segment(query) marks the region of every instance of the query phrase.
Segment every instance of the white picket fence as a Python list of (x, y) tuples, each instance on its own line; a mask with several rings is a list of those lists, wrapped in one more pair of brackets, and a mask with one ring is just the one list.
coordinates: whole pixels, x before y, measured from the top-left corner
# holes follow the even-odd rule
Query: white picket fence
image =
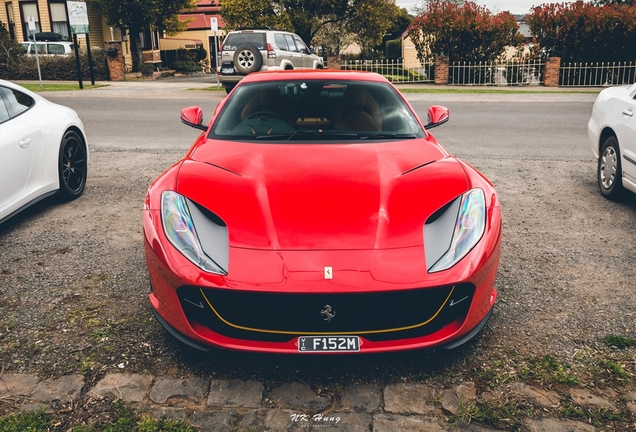
[(343, 60), (341, 63), (341, 70), (358, 70), (378, 73), (382, 75), (390, 81), (397, 84), (410, 83), (434, 83), (434, 63), (432, 62), (422, 65), (419, 61), (412, 59), (399, 59), (397, 60), (384, 60), (380, 61), (370, 60)]
[(510, 61), (488, 62), (455, 62), (449, 66), (449, 85), (468, 86), (497, 86), (526, 85), (539, 85), (544, 83), (543, 73), (544, 65), (543, 61), (530, 61), (508, 60)]
[[(491, 62), (456, 62), (449, 65), (448, 85), (457, 86), (528, 86), (544, 84), (544, 72), (545, 62), (541, 60), (524, 61), (516, 60)], [(610, 63), (570, 63), (561, 65), (559, 85), (572, 87), (579, 86), (605, 86), (629, 84), (636, 82), (636, 62), (614, 62)], [(341, 70), (359, 70), (379, 73), (394, 83), (400, 84), (413, 83), (433, 83), (435, 79), (435, 67), (433, 61), (422, 65), (419, 61), (412, 59), (401, 59), (397, 60), (342, 60), (341, 65)]]
[(636, 62), (601, 62), (597, 63), (569, 63), (561, 65), (559, 85), (571, 87), (582, 86), (606, 86), (632, 84), (636, 81)]

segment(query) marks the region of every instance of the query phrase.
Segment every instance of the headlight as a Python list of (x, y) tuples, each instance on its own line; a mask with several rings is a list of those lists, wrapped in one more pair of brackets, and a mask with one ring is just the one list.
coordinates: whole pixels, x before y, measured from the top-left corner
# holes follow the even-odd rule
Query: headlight
[(428, 271), (432, 273), (448, 269), (453, 266), (469, 253), (482, 237), (485, 230), (486, 216), (486, 210), (484, 192), (480, 189), (472, 189), (456, 200), (459, 204), (457, 213), (453, 213), (453, 208), (457, 209), (457, 205), (451, 205), (445, 213), (452, 212), (450, 214), (439, 217), (440, 223), (436, 224), (440, 226), (430, 226), (438, 221), (425, 225), (425, 241), (430, 240), (436, 235), (432, 234), (427, 236), (426, 229), (442, 229), (444, 224), (441, 220), (445, 217), (446, 221), (453, 214), (457, 215), (455, 221), (454, 228), (448, 249), (445, 249), (445, 253), (435, 262), (431, 264), (428, 260), (429, 246), (426, 246)]
[(175, 192), (165, 190), (162, 194), (161, 211), (163, 227), (166, 236), (172, 245), (190, 261), (205, 271), (216, 274), (227, 275), (227, 272), (205, 253), (202, 247), (198, 236), (185, 198), (181, 195)]

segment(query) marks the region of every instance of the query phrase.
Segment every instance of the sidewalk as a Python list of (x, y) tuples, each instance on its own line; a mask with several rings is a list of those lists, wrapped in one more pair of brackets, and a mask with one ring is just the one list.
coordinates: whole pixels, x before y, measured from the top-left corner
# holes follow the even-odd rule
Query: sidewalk
[[(78, 97), (152, 98), (159, 99), (167, 98), (182, 99), (207, 99), (213, 97), (221, 97), (225, 95), (224, 89), (218, 86), (216, 77), (212, 75), (199, 75), (194, 77), (175, 78), (155, 80), (103, 81), (95, 82), (105, 87), (76, 91), (46, 91), (41, 93), (45, 96)], [(529, 95), (553, 97), (557, 95), (569, 95), (582, 96), (594, 99), (603, 88), (597, 87), (557, 87), (531, 86), (446, 86), (431, 84), (399, 84), (395, 86), (401, 90), (410, 90), (415, 89), (419, 92), (405, 93), (409, 99), (418, 95), (436, 95), (435, 99), (444, 98), (468, 97), (472, 99), (479, 98), (486, 95), (490, 98), (497, 96), (509, 98), (513, 95), (521, 96), (523, 92)], [(209, 89), (218, 87), (218, 91), (196, 91), (198, 90)], [(47, 83), (62, 83), (59, 81), (43, 81)], [(77, 84), (77, 82), (67, 81), (63, 83)], [(88, 81), (84, 81), (85, 87)], [(424, 91), (429, 89), (431, 93)]]

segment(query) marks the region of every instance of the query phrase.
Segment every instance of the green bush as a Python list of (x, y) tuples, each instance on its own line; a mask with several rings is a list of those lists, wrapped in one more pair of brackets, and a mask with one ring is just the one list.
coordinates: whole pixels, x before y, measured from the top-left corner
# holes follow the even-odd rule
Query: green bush
[[(75, 54), (73, 53), (66, 56), (39, 56), (41, 74), (43, 80), (57, 80), (74, 81), (78, 79), (77, 75)], [(37, 64), (35, 56), (29, 56), (22, 54), (18, 54), (17, 61), (13, 62), (11, 67), (2, 69), (3, 78), (14, 80), (38, 80), (38, 75)], [(94, 75), (96, 80), (108, 80), (109, 76), (105, 50), (98, 48), (91, 49), (93, 64)], [(80, 62), (84, 81), (90, 79), (90, 73), (87, 53), (85, 49), (80, 49)]]
[(386, 41), (387, 58), (393, 60), (398, 59), (402, 57), (402, 42), (401, 37), (397, 39)]
[(175, 61), (174, 64), (174, 68), (176, 71), (183, 72), (198, 72), (202, 71), (202, 67), (197, 64), (196, 62), (192, 61)]
[[(206, 58), (207, 56), (207, 51), (202, 48), (197, 49), (189, 49), (167, 50), (161, 51), (161, 58), (163, 65), (169, 68), (184, 72), (197, 72), (202, 70), (202, 68), (198, 66), (198, 62)], [(196, 66), (192, 67), (192, 62)]]

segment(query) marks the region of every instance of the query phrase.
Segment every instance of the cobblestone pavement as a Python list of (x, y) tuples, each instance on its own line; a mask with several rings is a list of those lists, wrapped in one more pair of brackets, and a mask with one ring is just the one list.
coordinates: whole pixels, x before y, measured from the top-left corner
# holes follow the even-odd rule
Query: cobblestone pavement
[[(272, 383), (267, 372), (255, 378), (248, 374), (220, 379), (206, 374), (205, 366), (196, 370), (182, 366), (187, 354), (165, 358), (170, 367), (152, 369), (153, 375), (122, 373), (105, 373), (119, 370), (115, 358), (107, 368), (96, 368), (100, 371), (84, 375), (49, 372), (47, 380), (29, 373), (34, 369), (18, 369), (17, 363), (0, 372), (0, 407), (4, 413), (43, 409), (59, 413), (88, 405), (95, 401), (119, 399), (138, 412), (152, 416), (184, 420), (204, 431), (262, 431), (310, 430), (314, 428), (350, 431), (483, 431), (495, 430), (473, 422), (462, 426), (467, 407), (481, 403), (499, 404), (511, 401), (532, 409), (539, 416), (523, 419), (522, 431), (595, 431), (594, 427), (582, 421), (556, 419), (563, 407), (575, 405), (589, 411), (608, 410), (636, 415), (636, 382), (612, 390), (584, 382), (570, 387), (560, 385), (556, 390), (535, 380), (534, 385), (521, 382), (510, 382), (496, 386), (497, 390), (484, 390), (462, 376), (445, 379), (448, 369), (433, 373), (437, 379), (395, 383), (403, 375), (395, 374), (389, 385), (372, 383), (348, 385), (352, 380), (335, 391), (324, 391), (300, 382), (303, 378), (298, 376)], [(190, 90), (216, 86), (215, 79), (204, 77), (197, 80), (111, 83), (106, 87), (78, 92), (55, 92), (55, 96), (68, 97), (198, 99), (219, 99), (226, 93)], [(543, 194), (552, 196), (555, 192), (546, 188), (535, 168), (521, 165), (516, 161), (497, 160), (502, 171), (494, 171), (508, 201), (515, 204), (515, 197), (525, 193), (538, 197), (533, 205), (547, 200)], [(522, 265), (511, 260), (503, 269), (501, 307), (498, 313), (500, 322), (508, 326), (523, 318), (523, 308), (541, 309), (537, 303), (517, 303), (507, 285), (522, 277), (534, 281), (525, 274), (513, 275)], [(94, 193), (84, 198), (93, 206), (105, 206), (108, 200), (98, 194), (112, 184), (100, 180), (111, 176), (112, 172), (122, 175), (118, 161), (122, 153), (111, 148), (92, 153), (96, 176), (92, 177)], [(552, 94), (524, 94), (524, 100), (538, 101), (554, 97), (570, 100), (594, 101), (595, 94)], [(581, 170), (579, 165), (542, 161), (538, 165), (547, 167), (540, 174)], [(140, 153), (139, 159), (149, 171), (174, 157)], [(516, 341), (514, 332), (500, 324), (497, 335), (506, 343), (537, 342), (529, 338)], [(529, 241), (525, 236), (537, 235), (538, 229), (511, 237), (509, 249), (523, 248)], [(453, 102), (483, 98), (494, 100), (501, 95), (452, 94)], [(74, 339), (78, 346), (62, 347), (61, 352), (82, 353), (91, 331), (82, 339)], [(115, 255), (117, 249), (102, 241), (99, 250), (88, 257)], [(48, 231), (51, 226), (33, 223), (21, 229), (30, 230), (32, 239), (42, 238), (32, 233), (44, 226)], [(113, 224), (106, 221), (109, 213), (95, 215), (87, 211), (94, 223)], [(74, 290), (64, 301), (81, 303), (87, 294), (76, 295)], [(515, 219), (511, 205), (508, 209), (509, 221), (526, 226), (526, 219)], [(120, 221), (117, 225), (121, 238), (130, 234), (128, 226)], [(142, 184), (149, 173), (125, 174)], [(65, 283), (75, 278), (72, 273), (60, 282), (56, 279), (46, 280), (46, 284)], [(51, 242), (44, 250), (68, 251)], [(153, 322), (152, 328), (155, 334), (164, 335), (159, 325)], [(122, 189), (116, 191), (134, 195), (138, 189)], [(428, 94), (426, 100), (442, 99), (442, 95)], [(125, 330), (138, 336), (138, 327), (132, 326)], [(424, 96), (413, 94), (408, 99), (415, 102)], [(561, 221), (567, 213), (562, 211), (553, 220)], [(574, 179), (590, 178), (588, 170)], [(40, 268), (36, 276), (28, 275), (30, 280), (40, 280)], [(534, 180), (525, 183), (526, 173), (531, 173)], [(579, 321), (573, 321), (572, 328), (583, 328)], [(571, 185), (553, 180), (552, 186)], [(561, 256), (556, 252), (549, 252), (552, 260)], [(66, 362), (80, 361), (69, 354)], [(584, 314), (600, 322), (595, 313)], [(502, 179), (505, 175), (513, 179), (506, 184)], [(143, 367), (131, 368), (125, 370), (144, 371)], [(25, 345), (15, 349), (28, 353)], [(130, 266), (136, 278), (141, 273)], [(557, 344), (562, 333), (552, 338)], [(35, 263), (42, 259), (32, 253)], [(532, 255), (522, 257), (531, 263)], [(70, 206), (57, 211), (72, 211)], [(476, 159), (478, 163), (485, 165), (484, 159)], [(505, 318), (504, 311), (515, 318)], [(628, 315), (624, 321), (633, 323)], [(592, 215), (599, 210), (592, 207)], [(546, 333), (536, 332), (543, 338)], [(582, 231), (588, 228), (579, 224)]]
[[(182, 378), (119, 373), (108, 374), (93, 386), (85, 384), (84, 376), (77, 374), (53, 379), (39, 380), (37, 376), (28, 374), (5, 374), (0, 377), (0, 399), (11, 402), (17, 410), (60, 410), (83, 399), (111, 399), (120, 400), (132, 406), (136, 412), (160, 418), (186, 421), (202, 431), (288, 431), (314, 427), (348, 431), (466, 431), (481, 432), (494, 430), (475, 423), (454, 425), (448, 422), (449, 416), (461, 415), (462, 407), (478, 399), (487, 400), (501, 396), (489, 391), (477, 394), (473, 383), (463, 383), (453, 388), (439, 389), (418, 383), (401, 383), (381, 387), (373, 384), (355, 385), (343, 389), (333, 397), (319, 394), (308, 386), (300, 383), (286, 383), (267, 391), (263, 383), (256, 381), (210, 379), (203, 377)], [(583, 389), (571, 389), (567, 395), (518, 383), (510, 383), (502, 392), (511, 397), (521, 398), (538, 408), (553, 408), (566, 398), (591, 409), (616, 407), (621, 400), (626, 401), (630, 410), (636, 414), (636, 386), (619, 394), (612, 390), (591, 391)], [(540, 417), (525, 420), (525, 426), (532, 432), (581, 432), (596, 431), (595, 427), (583, 422)]]

